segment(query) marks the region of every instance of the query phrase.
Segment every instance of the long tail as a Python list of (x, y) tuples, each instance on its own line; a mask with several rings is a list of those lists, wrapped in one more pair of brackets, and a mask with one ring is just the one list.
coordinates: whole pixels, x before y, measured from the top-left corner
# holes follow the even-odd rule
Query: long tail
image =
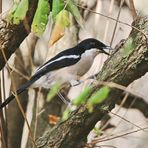
[[(16, 91), (16, 95), (18, 95), (25, 91), (34, 81), (31, 81), (31, 80), (27, 82), (23, 85)], [(1, 105), (0, 103), (0, 110), (4, 107), (14, 99), (15, 99), (15, 95), (11, 94)]]

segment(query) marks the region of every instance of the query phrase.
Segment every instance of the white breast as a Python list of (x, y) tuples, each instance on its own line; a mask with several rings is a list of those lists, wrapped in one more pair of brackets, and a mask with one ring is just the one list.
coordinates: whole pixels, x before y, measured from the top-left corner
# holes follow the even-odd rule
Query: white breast
[(78, 63), (70, 67), (69, 66), (68, 72), (70, 73), (74, 73), (78, 75), (79, 77), (85, 74), (90, 68), (94, 60), (94, 59), (98, 53), (98, 51), (96, 49), (92, 50), (94, 49), (86, 51), (83, 55), (82, 53), (81, 59)]

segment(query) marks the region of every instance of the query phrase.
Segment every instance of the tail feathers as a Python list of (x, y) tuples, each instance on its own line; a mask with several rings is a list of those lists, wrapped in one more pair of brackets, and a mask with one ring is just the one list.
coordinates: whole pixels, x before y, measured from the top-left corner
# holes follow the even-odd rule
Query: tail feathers
[(16, 97), (14, 95), (10, 95), (0, 106), (0, 110), (4, 107)]
[[(32, 84), (31, 81), (29, 81), (26, 83), (20, 88), (16, 91), (16, 95), (18, 95), (25, 91), (28, 87)], [(4, 107), (14, 99), (15, 99), (15, 95), (11, 94), (1, 105), (0, 103), (0, 110)]]

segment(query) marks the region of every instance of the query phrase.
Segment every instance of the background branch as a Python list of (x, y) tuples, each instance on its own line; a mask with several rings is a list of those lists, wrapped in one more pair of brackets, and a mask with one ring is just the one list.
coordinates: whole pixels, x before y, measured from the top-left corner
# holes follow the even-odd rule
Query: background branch
[[(12, 24), (8, 24), (5, 19), (5, 18), (0, 21), (0, 71), (3, 68), (6, 62), (3, 56), (2, 51), (4, 52), (7, 59), (11, 58), (10, 57), (20, 45), (24, 39), (25, 39), (28, 34), (27, 29), (26, 30), (25, 26), (31, 26), (31, 23), (37, 6), (38, 0), (29, 0), (29, 9), (26, 16), (25, 22), (22, 22), (18, 25)], [(27, 25), (24, 25), (24, 23), (27, 23)]]
[[(132, 95), (128, 95), (127, 99), (126, 100), (122, 106), (122, 107), (127, 108), (132, 108), (137, 109), (142, 112), (145, 117), (148, 118), (148, 112), (147, 107), (148, 109), (148, 103), (142, 98), (136, 97)], [(117, 104), (121, 105), (120, 104), (122, 101), (124, 97), (124, 95), (117, 101)]]

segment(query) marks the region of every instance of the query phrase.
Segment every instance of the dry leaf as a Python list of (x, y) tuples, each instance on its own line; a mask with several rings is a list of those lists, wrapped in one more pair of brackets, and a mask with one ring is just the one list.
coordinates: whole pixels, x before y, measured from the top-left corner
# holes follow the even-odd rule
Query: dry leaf
[(51, 115), (48, 115), (48, 118), (49, 124), (56, 125), (60, 119), (60, 117), (53, 115), (49, 114)]

